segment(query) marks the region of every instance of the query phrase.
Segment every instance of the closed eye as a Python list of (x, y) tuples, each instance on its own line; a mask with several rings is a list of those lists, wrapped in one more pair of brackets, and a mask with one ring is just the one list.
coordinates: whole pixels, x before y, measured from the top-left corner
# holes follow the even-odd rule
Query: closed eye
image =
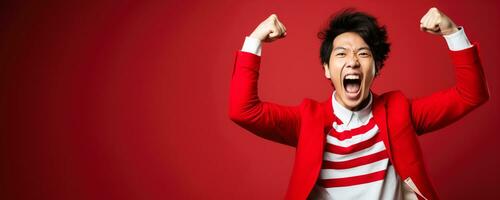
[(367, 57), (371, 56), (371, 54), (367, 52), (360, 52), (358, 55), (361, 57)]

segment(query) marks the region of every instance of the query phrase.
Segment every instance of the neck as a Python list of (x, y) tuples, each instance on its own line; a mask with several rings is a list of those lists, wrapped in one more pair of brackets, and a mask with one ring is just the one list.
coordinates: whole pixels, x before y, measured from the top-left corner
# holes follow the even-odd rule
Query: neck
[(369, 95), (357, 106), (352, 109), (352, 111), (358, 111), (362, 109), (367, 106), (370, 101), (371, 93), (369, 93)]

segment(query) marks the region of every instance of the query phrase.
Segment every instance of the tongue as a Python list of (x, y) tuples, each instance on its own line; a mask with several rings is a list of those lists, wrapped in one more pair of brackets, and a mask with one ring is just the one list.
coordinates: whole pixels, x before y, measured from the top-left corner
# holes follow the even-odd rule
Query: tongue
[(347, 92), (352, 93), (356, 93), (358, 92), (360, 87), (359, 86), (361, 85), (353, 83), (347, 83), (345, 87)]

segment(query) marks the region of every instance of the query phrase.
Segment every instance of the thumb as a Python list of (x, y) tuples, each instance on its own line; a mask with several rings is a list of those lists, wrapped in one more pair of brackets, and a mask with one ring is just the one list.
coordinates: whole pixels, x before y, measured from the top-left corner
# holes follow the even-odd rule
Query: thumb
[(270, 39), (278, 37), (281, 33), (280, 32), (277, 28), (272, 28), (270, 33), (269, 36)]

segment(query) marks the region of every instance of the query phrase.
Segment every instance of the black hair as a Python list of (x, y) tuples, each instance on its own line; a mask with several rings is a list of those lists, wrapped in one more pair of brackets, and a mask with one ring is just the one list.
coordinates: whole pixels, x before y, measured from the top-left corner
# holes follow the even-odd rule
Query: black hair
[(390, 44), (387, 40), (387, 32), (385, 26), (379, 26), (376, 18), (368, 14), (357, 11), (352, 8), (347, 8), (336, 14), (331, 16), (328, 26), (318, 33), (318, 38), (322, 40), (322, 43), (320, 49), (320, 56), (322, 64), (329, 64), (330, 57), (333, 47), (333, 40), (339, 35), (346, 32), (353, 32), (359, 35), (369, 47), (374, 58), (377, 74), (381, 68), (382, 68), (390, 50)]

